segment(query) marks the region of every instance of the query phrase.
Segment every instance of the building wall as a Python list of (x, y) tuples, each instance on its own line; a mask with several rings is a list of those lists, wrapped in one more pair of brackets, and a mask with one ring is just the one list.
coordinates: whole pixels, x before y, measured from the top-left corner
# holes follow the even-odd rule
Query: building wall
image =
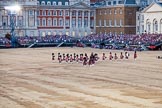
[[(38, 35), (37, 24), (37, 1), (35, 0), (31, 1), (28, 0), (24, 1), (19, 1), (18, 4), (20, 4), (21, 8), (21, 10), (20, 11), (16, 13), (15, 18), (15, 30), (16, 36), (26, 36), (26, 35), (30, 36), (34, 36)], [(10, 1), (9, 1), (4, 0), (0, 1), (0, 31), (1, 32), (0, 36), (5, 36), (6, 33), (10, 33), (11, 30), (10, 25), (10, 18), (9, 11), (5, 10), (4, 7), (6, 6), (10, 6), (12, 2)]]
[(131, 7), (127, 6), (129, 7), (122, 5), (118, 6), (111, 6), (103, 8), (100, 8), (96, 9), (96, 32), (99, 33), (106, 33), (110, 34), (108, 33), (117, 34), (135, 34), (136, 32), (136, 15), (137, 7)]

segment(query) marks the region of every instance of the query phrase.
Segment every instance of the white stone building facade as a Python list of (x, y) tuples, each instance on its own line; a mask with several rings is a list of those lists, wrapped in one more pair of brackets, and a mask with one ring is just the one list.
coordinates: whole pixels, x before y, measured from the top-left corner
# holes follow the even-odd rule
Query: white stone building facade
[(148, 33), (151, 34), (162, 34), (162, 3), (158, 2), (154, 2), (152, 3), (142, 11), (141, 12), (137, 12), (136, 23), (137, 21), (136, 28), (136, 34)]

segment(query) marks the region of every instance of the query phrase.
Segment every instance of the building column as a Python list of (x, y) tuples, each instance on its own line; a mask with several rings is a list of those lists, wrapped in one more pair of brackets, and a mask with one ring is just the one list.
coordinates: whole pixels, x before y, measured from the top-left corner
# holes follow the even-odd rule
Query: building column
[(94, 10), (94, 31), (96, 34), (96, 10)]
[(88, 12), (88, 29), (90, 29), (90, 9)]
[(84, 28), (84, 11), (82, 11), (82, 28)]
[(34, 16), (35, 14), (34, 19), (35, 23), (35, 27), (37, 27), (37, 10), (34, 10)]
[(72, 36), (72, 10), (68, 11), (70, 12), (70, 28), (69, 35)]
[(66, 21), (66, 16), (65, 18), (66, 14), (65, 16), (65, 10), (63, 10), (64, 15), (63, 13), (64, 17), (63, 15), (63, 21), (64, 33), (66, 28), (65, 26), (67, 25), (65, 25)]
[(78, 28), (78, 10), (76, 10), (76, 28)]

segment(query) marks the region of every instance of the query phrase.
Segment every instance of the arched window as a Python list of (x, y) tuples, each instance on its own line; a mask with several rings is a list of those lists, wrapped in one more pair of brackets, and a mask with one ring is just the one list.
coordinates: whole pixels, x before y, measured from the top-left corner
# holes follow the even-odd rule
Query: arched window
[(154, 19), (153, 22), (153, 31), (155, 34), (158, 30), (158, 23), (156, 19)]
[(150, 33), (151, 29), (151, 24), (149, 18), (146, 22), (146, 32), (149, 33)]
[(42, 0), (41, 5), (45, 5), (45, 1), (43, 1)]
[(49, 1), (48, 0), (47, 5), (51, 5), (51, 2)]

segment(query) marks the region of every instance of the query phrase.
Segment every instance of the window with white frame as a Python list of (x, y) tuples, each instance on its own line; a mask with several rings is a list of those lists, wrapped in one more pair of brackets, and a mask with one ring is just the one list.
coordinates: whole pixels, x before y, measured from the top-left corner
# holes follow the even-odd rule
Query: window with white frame
[(67, 16), (69, 16), (69, 11), (67, 9), (65, 12), (66, 17)]
[(69, 21), (70, 23), (69, 19), (66, 19), (65, 24), (66, 27), (69, 27)]
[(106, 20), (104, 20), (104, 25), (106, 28)]
[(63, 26), (63, 19), (61, 17), (59, 20), (59, 26)]
[(57, 26), (57, 19), (55, 19), (57, 18), (53, 19), (53, 26)]
[(93, 27), (94, 27), (94, 20), (92, 18), (90, 21), (90, 26)]
[(37, 13), (38, 17), (40, 15), (40, 11), (38, 9)]
[(34, 14), (34, 10), (29, 10), (29, 16), (33, 16)]
[(52, 21), (50, 17), (48, 20), (48, 26), (52, 26)]
[(57, 5), (55, 1), (54, 0), (53, 4), (55, 7)]
[(54, 17), (55, 16), (57, 16), (57, 11), (55, 9), (53, 12)]
[(78, 11), (78, 16), (81, 17), (82, 15), (82, 11)]
[(115, 14), (117, 14), (117, 10), (115, 8), (114, 13)]
[(117, 26), (117, 22), (115, 18), (114, 20), (114, 24), (115, 28)]
[(88, 18), (84, 18), (84, 27), (88, 27)]
[(121, 15), (123, 12), (121, 8), (119, 12)]
[(109, 20), (109, 26), (112, 26), (112, 20)]
[(51, 14), (51, 11), (49, 9), (48, 11), (48, 16), (52, 15)]
[(76, 11), (72, 11), (72, 16), (76, 16)]
[(59, 4), (61, 7), (62, 3), (63, 2), (58, 2), (58, 6)]
[(122, 26), (122, 19), (120, 19), (120, 26)]
[(46, 19), (43, 19), (42, 21), (42, 25), (45, 26), (46, 26)]
[(75, 27), (76, 25), (76, 19), (74, 18), (72, 18), (72, 27)]
[(48, 0), (47, 5), (51, 5), (51, 2), (49, 1)]
[(110, 14), (112, 14), (112, 10), (110, 8), (109, 13)]
[(44, 11), (42, 12), (44, 17), (46, 14), (46, 10), (42, 10)]
[(78, 20), (78, 27), (82, 27), (82, 19), (80, 17)]
[(65, 2), (65, 5), (68, 6), (70, 4), (67, 2)]
[(102, 24), (100, 23), (102, 23), (100, 19), (99, 22), (99, 26), (101, 27)]
[(91, 17), (95, 16), (94, 15), (94, 11), (91, 11), (90, 14)]
[(38, 17), (37, 22), (37, 26), (40, 26), (40, 19)]
[(45, 1), (43, 1), (42, 0), (41, 5), (45, 5)]
[(21, 27), (23, 26), (23, 17), (22, 16), (18, 16), (18, 26)]
[(62, 10), (59, 11), (59, 16), (62, 16)]

